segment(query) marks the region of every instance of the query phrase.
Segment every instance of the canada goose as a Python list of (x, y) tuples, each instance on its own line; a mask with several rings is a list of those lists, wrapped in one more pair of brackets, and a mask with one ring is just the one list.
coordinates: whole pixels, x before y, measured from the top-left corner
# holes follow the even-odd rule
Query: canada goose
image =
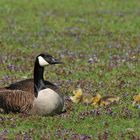
[[(1, 88), (0, 91), (0, 108), (4, 109), (4, 111), (8, 113), (8, 112), (12, 111), (13, 112), (18, 112), (27, 113), (32, 112), (33, 109), (34, 111), (34, 113), (41, 115), (47, 115), (52, 114), (59, 113), (62, 111), (63, 105), (63, 96), (56, 92), (58, 91), (56, 86), (49, 82), (44, 80), (43, 78), (44, 66), (51, 64), (58, 64), (63, 63), (58, 60), (54, 58), (50, 55), (46, 53), (47, 54), (41, 54), (36, 57), (34, 68), (34, 92), (29, 92), (15, 89), (13, 90)], [(27, 80), (28, 82), (31, 80)]]

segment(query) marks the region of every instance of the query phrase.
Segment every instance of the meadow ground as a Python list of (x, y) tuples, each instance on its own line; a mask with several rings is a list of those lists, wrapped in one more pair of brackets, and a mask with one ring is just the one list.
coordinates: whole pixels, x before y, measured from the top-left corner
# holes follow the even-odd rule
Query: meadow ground
[(132, 106), (132, 99), (133, 95), (140, 93), (140, 0), (121, 0), (64, 0), (34, 0), (30, 1), (26, 0), (19, 1), (15, 0), (0, 0), (0, 88), (13, 82), (31, 77), (33, 72), (33, 65), (35, 56), (41, 52), (48, 52), (54, 56), (60, 58), (65, 64), (62, 66), (51, 66), (46, 68), (45, 73), (45, 77), (51, 81), (60, 85), (63, 93), (67, 95), (71, 95), (73, 90), (80, 86), (83, 90), (83, 91), (92, 94), (100, 93), (102, 95), (115, 95), (121, 97), (120, 104), (102, 108), (95, 109), (92, 107), (79, 104), (74, 104), (72, 110), (64, 115), (51, 117), (27, 116), (20, 114), (0, 114), (0, 139), (4, 138), (15, 139), (62, 139), (80, 139), (84, 140), (91, 139), (107, 140), (128, 139), (132, 139), (136, 140), (140, 139), (140, 109)]

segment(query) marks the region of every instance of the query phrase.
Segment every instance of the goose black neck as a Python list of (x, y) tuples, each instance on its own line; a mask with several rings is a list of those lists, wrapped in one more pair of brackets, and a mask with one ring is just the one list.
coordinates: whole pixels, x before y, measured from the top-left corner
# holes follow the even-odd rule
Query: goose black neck
[(34, 88), (35, 96), (36, 98), (38, 96), (38, 92), (44, 84), (44, 80), (43, 75), (44, 71), (44, 67), (41, 67), (38, 62), (38, 59), (35, 63), (34, 70)]

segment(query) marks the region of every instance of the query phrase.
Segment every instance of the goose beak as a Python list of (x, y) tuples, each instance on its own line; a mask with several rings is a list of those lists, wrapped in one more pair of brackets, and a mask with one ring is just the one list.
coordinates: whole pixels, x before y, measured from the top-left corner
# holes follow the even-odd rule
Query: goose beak
[(62, 62), (58, 59), (52, 58), (50, 65), (51, 64), (65, 64)]

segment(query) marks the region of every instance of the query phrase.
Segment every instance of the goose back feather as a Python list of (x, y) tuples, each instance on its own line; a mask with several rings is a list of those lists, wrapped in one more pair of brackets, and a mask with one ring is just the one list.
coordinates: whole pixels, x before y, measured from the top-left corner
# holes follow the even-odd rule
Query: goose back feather
[(32, 109), (33, 105), (34, 95), (30, 94), (27, 92), (19, 90), (4, 90), (4, 89), (0, 91), (0, 108), (3, 108), (6, 113), (12, 112), (16, 112), (27, 113)]

